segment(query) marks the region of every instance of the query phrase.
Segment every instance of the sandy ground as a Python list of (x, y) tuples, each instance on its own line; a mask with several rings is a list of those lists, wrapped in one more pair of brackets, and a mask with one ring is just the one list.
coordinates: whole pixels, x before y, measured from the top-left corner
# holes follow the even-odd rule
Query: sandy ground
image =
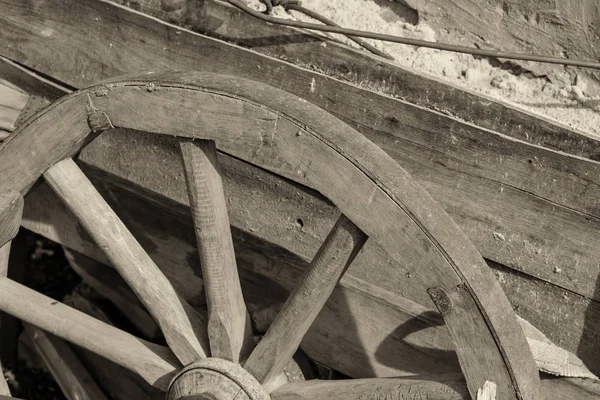
[[(539, 77), (527, 71), (527, 63), (519, 63), (520, 68), (511, 68), (516, 64), (490, 61), (486, 59), (478, 59), (468, 55), (366, 39), (372, 44), (393, 56), (400, 66), (420, 71), (439, 78), (460, 87), (467, 88), (507, 102), (579, 130), (600, 136), (600, 98), (589, 97), (586, 92), (587, 85), (586, 78), (581, 76), (572, 68), (552, 77), (545, 76)], [(414, 25), (403, 19), (391, 2), (389, 6), (384, 1), (360, 0), (303, 0), (302, 5), (327, 17), (344, 27), (447, 43), (459, 43), (458, 39), (435, 31), (425, 23), (420, 22)], [(314, 22), (300, 13), (292, 11), (288, 13), (281, 7), (275, 7), (274, 16)], [(258, 0), (246, 0), (253, 8), (263, 11), (266, 7)], [(355, 43), (337, 35), (336, 38), (356, 47)]]

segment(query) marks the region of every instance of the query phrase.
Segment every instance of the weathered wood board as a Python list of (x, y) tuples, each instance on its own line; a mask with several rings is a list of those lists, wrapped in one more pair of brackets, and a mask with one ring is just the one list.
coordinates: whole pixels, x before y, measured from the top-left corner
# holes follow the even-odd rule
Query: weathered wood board
[[(530, 146), (436, 113), (314, 73), (186, 31), (105, 3), (86, 1), (69, 6), (82, 18), (66, 20), (52, 1), (41, 2), (35, 11), (7, 0), (4, 5), (9, 22), (0, 35), (8, 40), (17, 33), (22, 39), (18, 45), (0, 49), (1, 53), (38, 68), (74, 86), (81, 86), (106, 77), (134, 71), (178, 68), (209, 69), (258, 79), (304, 96), (354, 125), (374, 140), (421, 180), (471, 237), (486, 257), (557, 284), (555, 292), (575, 295), (579, 309), (577, 315), (569, 311), (550, 317), (532, 310), (528, 318), (556, 342), (592, 362), (598, 349), (597, 332), (590, 316), (597, 303), (588, 298), (597, 298), (594, 242), (597, 234), (593, 192), (596, 184), (585, 180), (597, 168), (595, 163)], [(323, 234), (326, 225), (323, 219), (316, 216), (289, 220), (303, 228), (294, 234), (294, 251), (310, 255), (312, 238)], [(411, 275), (410, 267), (401, 267), (386, 279), (378, 279), (363, 269), (362, 274), (370, 281), (387, 289), (398, 291), (421, 304), (428, 304), (423, 292), (412, 288), (419, 285), (400, 285), (400, 279)], [(38, 17), (38, 28), (48, 25), (53, 37), (72, 42), (78, 56), (62, 54), (58, 58), (49, 55), (53, 44), (38, 31), (23, 30), (20, 18)], [(561, 129), (566, 151), (591, 156), (594, 140)], [(526, 149), (519, 155), (506, 156), (511, 176), (502, 177), (494, 163), (500, 159), (493, 151), (511, 151), (511, 146)], [(75, 35), (67, 35), (73, 24), (84, 24), (95, 44), (100, 43), (109, 48), (97, 49)], [(240, 215), (233, 224), (245, 230), (254, 229), (265, 240), (266, 227), (245, 222), (246, 215)], [(555, 165), (552, 174), (563, 172), (563, 182), (547, 187), (548, 163)], [(534, 294), (521, 291), (511, 299), (516, 306), (530, 304)], [(566, 184), (592, 189), (588, 197), (562, 190)], [(563, 297), (551, 295), (547, 304), (558, 307)], [(564, 320), (565, 326), (579, 326), (574, 332), (555, 329)], [(545, 122), (529, 118), (529, 126), (547, 126)], [(386, 265), (385, 255), (371, 258), (378, 265)], [(480, 154), (487, 163), (473, 163), (473, 157)], [(241, 59), (258, 68), (249, 68), (236, 62)], [(507, 108), (503, 115), (524, 115)], [(112, 29), (118, 22), (127, 35)], [(315, 94), (310, 95), (311, 79), (315, 80)], [(569, 182), (577, 175), (581, 176), (580, 183)], [(476, 96), (464, 94), (475, 105)], [(398, 72), (392, 81), (399, 82), (402, 75)], [(371, 110), (382, 106), (383, 114)], [(547, 265), (558, 260), (565, 260), (557, 265)], [(162, 187), (169, 194), (175, 189)], [(360, 268), (352, 272), (361, 277)], [(274, 234), (274, 243), (282, 239)], [(457, 139), (458, 147), (450, 146)], [(588, 143), (581, 148), (577, 143)]]

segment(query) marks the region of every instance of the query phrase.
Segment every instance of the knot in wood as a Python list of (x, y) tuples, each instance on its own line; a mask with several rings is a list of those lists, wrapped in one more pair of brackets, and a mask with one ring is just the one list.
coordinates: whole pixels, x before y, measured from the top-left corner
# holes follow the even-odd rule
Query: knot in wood
[(167, 393), (167, 400), (179, 400), (192, 395), (194, 399), (203, 400), (229, 400), (233, 399), (240, 400), (270, 400), (270, 396), (255, 378), (238, 364), (223, 359), (213, 358), (206, 358), (188, 365), (173, 378)]
[(430, 288), (426, 290), (438, 310), (442, 315), (446, 315), (452, 310), (453, 306), (452, 300), (448, 294), (445, 289), (437, 287), (435, 288)]

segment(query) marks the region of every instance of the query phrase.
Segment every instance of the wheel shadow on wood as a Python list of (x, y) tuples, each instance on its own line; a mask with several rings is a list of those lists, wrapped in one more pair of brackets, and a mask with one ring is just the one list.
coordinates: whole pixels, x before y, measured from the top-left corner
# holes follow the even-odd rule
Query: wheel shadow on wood
[[(448, 374), (455, 373), (460, 370), (457, 355), (453, 350), (445, 350), (433, 347), (427, 347), (411, 343), (410, 336), (421, 331), (437, 326), (443, 326), (444, 322), (439, 313), (432, 311), (428, 311), (420, 314), (400, 325), (381, 343), (375, 354), (376, 359), (392, 368), (406, 371), (410, 371), (416, 374)], [(399, 342), (406, 344), (405, 356), (401, 357), (396, 357), (390, 362), (389, 354), (395, 350)], [(438, 360), (438, 362), (433, 362), (430, 360)]]

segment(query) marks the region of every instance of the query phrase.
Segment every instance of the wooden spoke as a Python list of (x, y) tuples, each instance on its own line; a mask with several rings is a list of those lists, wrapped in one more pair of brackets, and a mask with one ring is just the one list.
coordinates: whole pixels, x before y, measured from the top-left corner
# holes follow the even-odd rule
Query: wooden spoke
[(238, 362), (250, 345), (252, 334), (249, 315), (244, 302), (240, 284), (221, 177), (219, 171), (214, 141), (200, 140), (180, 143), (185, 169), (189, 199), (194, 223), (209, 313), (208, 320), (208, 332), (212, 356)]
[(112, 361), (117, 364), (135, 372), (152, 385), (165, 391), (169, 382), (176, 370), (180, 368), (180, 364), (169, 349), (143, 340), (111, 326), (15, 282), (7, 278), (0, 278), (0, 309), (5, 312), (27, 322)]
[(262, 339), (252, 353), (244, 366), (260, 383), (266, 383), (284, 367), (298, 347), (301, 341), (333, 290), (339, 280), (367, 239), (366, 235), (347, 218), (343, 214), (338, 220), (312, 261), (302, 280), (292, 293)]
[(201, 343), (202, 334), (199, 327), (191, 323), (190, 316), (195, 313), (192, 308), (179, 298), (171, 284), (83, 173), (72, 159), (66, 159), (55, 164), (44, 173), (44, 177), (53, 190), (63, 199), (108, 258), (144, 304), (161, 328), (169, 346), (183, 364), (188, 364), (198, 359), (206, 357), (206, 353)]
[(96, 384), (79, 359), (67, 343), (49, 334), (30, 324), (25, 324), (25, 330), (32, 342), (35, 348), (40, 356), (60, 387), (63, 393), (68, 400), (78, 400), (82, 399), (91, 400), (107, 400), (107, 398)]
[(329, 381), (313, 380), (286, 385), (271, 393), (271, 400), (346, 400), (379, 399), (404, 399), (409, 400), (418, 399), (441, 400), (464, 400), (469, 398), (465, 383), (458, 377), (454, 380), (448, 380), (447, 382), (428, 379), (423, 379), (419, 377), (403, 377), (397, 378), (350, 379), (346, 380)]
[(23, 205), (23, 199), (21, 194), (15, 191), (11, 191), (4, 193), (0, 193), (0, 247), (14, 238), (18, 231), (22, 217)]

